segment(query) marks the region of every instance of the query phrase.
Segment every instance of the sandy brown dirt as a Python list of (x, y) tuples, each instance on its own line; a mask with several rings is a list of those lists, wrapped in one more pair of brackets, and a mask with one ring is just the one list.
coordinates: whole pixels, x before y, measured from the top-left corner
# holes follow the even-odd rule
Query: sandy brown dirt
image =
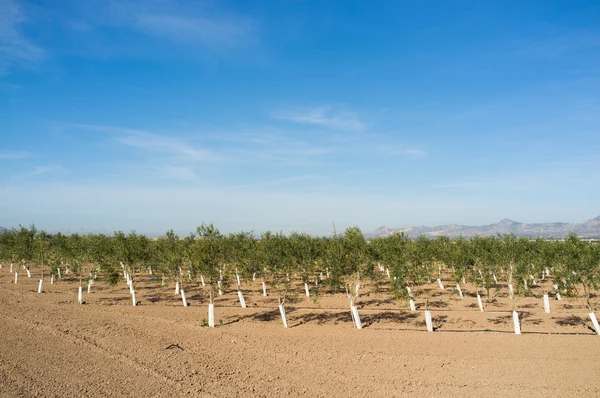
[[(436, 333), (426, 333), (422, 312), (410, 313), (406, 304), (390, 300), (385, 283), (376, 294), (372, 285), (366, 285), (358, 302), (364, 330), (353, 329), (344, 294), (325, 294), (315, 303), (300, 295), (287, 304), (290, 328), (283, 329), (274, 297), (260, 296), (260, 282), (242, 284), (249, 309), (240, 308), (234, 290), (219, 297), (216, 304), (216, 319), (224, 324), (214, 330), (200, 325), (207, 316), (206, 299), (196, 285), (185, 285), (191, 307), (184, 308), (173, 292), (173, 284), (166, 287), (144, 275), (136, 283), (137, 297), (141, 304), (133, 308), (125, 283), (111, 289), (101, 281), (93, 285), (91, 294), (84, 293), (85, 305), (76, 304), (77, 281), (62, 280), (51, 286), (47, 277), (44, 294), (36, 293), (40, 272), (34, 270), (30, 279), (23, 271), (16, 286), (5, 266), (0, 271), (0, 397), (57, 396), (207, 396), (219, 397), (340, 396), (503, 396), (600, 396), (600, 336), (595, 336), (584, 308), (577, 299), (552, 300), (552, 313), (544, 314), (540, 286), (533, 290), (533, 296), (518, 301), (518, 308), (523, 317), (523, 336), (512, 334), (511, 305), (502, 289), (486, 306), (486, 312), (479, 313), (472, 289), (467, 286), (465, 300), (460, 300), (452, 288), (441, 290), (434, 285), (429, 286)], [(422, 289), (415, 292), (421, 310), (424, 302)]]

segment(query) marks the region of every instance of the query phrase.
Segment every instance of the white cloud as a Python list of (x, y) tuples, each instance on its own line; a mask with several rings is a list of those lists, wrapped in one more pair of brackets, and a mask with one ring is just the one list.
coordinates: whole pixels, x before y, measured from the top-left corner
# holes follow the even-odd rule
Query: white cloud
[(166, 177), (170, 179), (185, 181), (190, 181), (195, 179), (196, 177), (194, 170), (188, 167), (184, 167), (171, 165), (165, 165), (157, 170), (161, 173)]
[(301, 124), (314, 125), (335, 129), (359, 131), (365, 128), (365, 123), (361, 121), (356, 114), (349, 112), (337, 112), (328, 107), (322, 107), (306, 110), (298, 110), (286, 111), (274, 114), (272, 118), (290, 121)]
[(418, 157), (424, 157), (428, 154), (423, 150), (416, 148), (406, 147), (402, 147), (398, 148), (395, 144), (390, 145), (392, 146), (387, 146), (379, 145), (375, 147), (378, 151), (384, 154), (391, 155), (411, 156)]
[(195, 162), (220, 163), (228, 161), (228, 157), (213, 151), (209, 149), (196, 147), (186, 143), (181, 140), (164, 135), (154, 133), (145, 131), (113, 126), (87, 125), (73, 125), (73, 127), (78, 128), (115, 134), (115, 141), (127, 146), (143, 150), (176, 156), (180, 160), (190, 160)]
[(31, 170), (19, 173), (14, 175), (10, 177), (10, 182), (22, 182), (26, 181), (30, 179), (34, 179), (42, 175), (53, 173), (65, 173), (67, 170), (63, 166), (59, 165), (54, 165), (50, 164), (52, 165), (37, 166)]
[(151, 0), (141, 1), (120, 0), (110, 2), (109, 9), (114, 23), (118, 24), (143, 33), (159, 37), (164, 37), (174, 41), (181, 42), (194, 43), (212, 47), (235, 47), (250, 43), (256, 38), (255, 23), (251, 19), (225, 14), (213, 8), (208, 8), (206, 3)]
[(284, 185), (297, 182), (310, 180), (314, 180), (318, 178), (318, 176), (312, 175), (301, 175), (299, 176), (295, 176), (267, 181), (263, 181), (251, 184), (247, 184), (236, 187), (233, 189), (242, 189), (262, 187), (269, 186), (273, 186)]
[(26, 159), (31, 158), (35, 155), (33, 153), (25, 151), (0, 150), (0, 160), (7, 160)]
[(14, 66), (36, 62), (43, 58), (45, 52), (26, 38), (22, 33), (19, 26), (26, 21), (24, 14), (17, 0), (0, 0), (0, 76), (10, 73), (10, 71)]

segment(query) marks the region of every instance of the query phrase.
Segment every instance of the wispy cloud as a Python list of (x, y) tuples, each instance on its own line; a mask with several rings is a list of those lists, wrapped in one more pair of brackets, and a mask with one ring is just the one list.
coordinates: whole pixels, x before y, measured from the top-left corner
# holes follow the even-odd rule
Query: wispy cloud
[(7, 160), (26, 159), (34, 157), (34, 154), (30, 152), (24, 151), (23, 151), (22, 151), (0, 150), (0, 160)]
[(386, 146), (379, 145), (375, 147), (379, 152), (388, 155), (410, 156), (417, 157), (426, 157), (427, 153), (423, 150), (417, 148), (407, 147), (399, 147), (395, 145)]
[(259, 182), (251, 184), (247, 184), (234, 187), (232, 189), (242, 189), (263, 187), (283, 185), (290, 184), (303, 181), (312, 180), (319, 178), (319, 176), (313, 175), (301, 175), (299, 176), (295, 176), (284, 178)]
[(47, 174), (54, 173), (65, 173), (67, 170), (63, 166), (54, 164), (49, 164), (51, 165), (37, 166), (32, 169), (14, 175), (10, 177), (10, 182), (16, 182), (25, 180)]
[(542, 193), (546, 195), (568, 195), (572, 192), (578, 192), (581, 196), (585, 196), (585, 190), (592, 189), (600, 183), (600, 169), (596, 159), (575, 161), (563, 162), (546, 162), (536, 166), (532, 164), (531, 169), (513, 171), (471, 175), (452, 181), (443, 181), (432, 186), (432, 188), (458, 192), (465, 191), (500, 194), (508, 193), (512, 194), (516, 191)]
[(143, 150), (171, 155), (175, 156), (180, 160), (190, 160), (196, 162), (218, 163), (228, 161), (228, 157), (213, 151), (209, 149), (196, 147), (186, 143), (178, 139), (152, 132), (113, 126), (87, 125), (73, 125), (73, 127), (115, 134), (114, 140), (119, 143), (127, 146)]
[(172, 165), (164, 165), (157, 170), (157, 171), (165, 176), (166, 178), (171, 179), (183, 181), (190, 181), (196, 179), (196, 173), (192, 168), (188, 167), (184, 167)]
[(335, 129), (346, 130), (361, 130), (365, 128), (365, 124), (355, 113), (347, 112), (339, 112), (334, 110), (330, 107), (322, 107), (305, 110), (293, 110), (272, 114), (273, 119), (285, 120), (301, 124), (314, 125)]
[(21, 31), (21, 24), (26, 23), (26, 18), (20, 5), (17, 0), (0, 0), (0, 76), (8, 74), (14, 65), (26, 64), (36, 62), (43, 58), (44, 51), (27, 39)]
[(225, 13), (205, 3), (191, 2), (169, 2), (158, 0), (134, 1), (122, 0), (110, 2), (109, 9), (115, 23), (146, 34), (167, 38), (174, 41), (199, 44), (212, 47), (237, 47), (251, 43), (256, 37), (256, 23), (251, 19)]

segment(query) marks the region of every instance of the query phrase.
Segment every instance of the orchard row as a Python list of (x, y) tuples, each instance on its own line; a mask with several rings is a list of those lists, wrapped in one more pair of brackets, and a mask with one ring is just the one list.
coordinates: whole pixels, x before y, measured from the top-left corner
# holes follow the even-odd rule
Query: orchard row
[[(316, 297), (325, 289), (340, 289), (347, 294), (349, 307), (355, 326), (362, 328), (356, 302), (359, 297), (361, 282), (388, 279), (393, 298), (407, 300), (413, 312), (415, 295), (424, 294), (426, 327), (432, 331), (428, 291), (418, 287), (435, 280), (441, 288), (450, 282), (462, 298), (462, 288), (467, 282), (477, 287), (478, 308), (483, 312), (482, 297), (489, 297), (491, 291), (506, 288), (512, 301), (515, 332), (520, 333), (516, 304), (519, 298), (528, 295), (532, 286), (551, 278), (552, 282), (540, 284), (543, 290), (544, 308), (549, 313), (549, 296), (560, 299), (562, 294), (579, 297), (587, 308), (594, 327), (600, 333), (590, 298), (600, 286), (600, 245), (583, 241), (572, 235), (563, 241), (533, 240), (510, 235), (451, 240), (446, 237), (410, 239), (401, 234), (367, 240), (358, 228), (349, 228), (343, 233), (330, 238), (312, 236), (300, 233), (264, 233), (258, 239), (248, 232), (224, 235), (213, 225), (202, 224), (194, 233), (182, 238), (170, 231), (156, 240), (134, 233), (117, 232), (110, 236), (101, 234), (78, 235), (48, 234), (33, 227), (10, 230), (0, 234), (0, 262), (9, 263), (17, 283), (19, 269), (29, 273), (32, 266), (48, 272), (51, 283), (65, 272), (76, 276), (80, 279), (79, 296), (80, 303), (84, 280), (90, 286), (97, 277), (113, 285), (124, 279), (127, 283), (135, 306), (135, 279), (142, 272), (148, 272), (160, 280), (161, 284), (174, 283), (177, 294), (181, 294), (185, 306), (184, 284), (195, 283), (202, 286), (209, 299), (209, 326), (214, 326), (214, 298), (231, 286), (239, 286), (241, 278), (262, 279), (263, 294), (277, 297), (283, 324), (287, 327), (285, 304), (294, 281), (303, 281), (306, 295)], [(240, 304), (245, 306), (242, 292), (238, 289)], [(43, 277), (38, 288), (42, 292)]]

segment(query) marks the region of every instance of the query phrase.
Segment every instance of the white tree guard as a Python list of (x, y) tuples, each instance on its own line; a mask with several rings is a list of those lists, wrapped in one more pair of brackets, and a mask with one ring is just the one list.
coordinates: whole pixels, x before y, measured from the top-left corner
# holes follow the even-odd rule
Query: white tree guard
[(279, 304), (279, 309), (282, 319), (284, 327), (284, 328), (288, 328), (288, 324), (286, 314), (285, 309), (282, 303), (280, 306)]
[(516, 311), (512, 311), (513, 322), (514, 326), (514, 333), (518, 335), (522, 334), (521, 333), (521, 330), (518, 313)]
[(592, 312), (591, 312), (588, 314), (596, 331), (597, 334), (600, 335), (600, 326), (596, 317), (594, 313)]
[(208, 321), (209, 327), (210, 327), (214, 328), (215, 326), (214, 307), (214, 304), (209, 304), (208, 307)]
[(246, 305), (243, 294), (239, 289), (238, 291), (238, 295), (241, 307), (243, 308), (247, 308)]
[(353, 313), (353, 318), (355, 323), (355, 327), (358, 329), (362, 329), (362, 325), (358, 311), (356, 306), (352, 306), (351, 309), (352, 315)]
[(184, 289), (181, 289), (181, 295), (183, 306), (186, 307), (188, 306), (188, 304), (185, 294)]
[(432, 319), (430, 310), (425, 310), (424, 313), (427, 330), (429, 332), (433, 332), (433, 330)]
[(482, 302), (482, 300), (480, 295), (478, 292), (477, 297), (478, 305), (481, 312), (484, 312), (484, 308)]
[(456, 287), (458, 292), (461, 299), (464, 299), (464, 297), (461, 289), (459, 284), (456, 284)]

